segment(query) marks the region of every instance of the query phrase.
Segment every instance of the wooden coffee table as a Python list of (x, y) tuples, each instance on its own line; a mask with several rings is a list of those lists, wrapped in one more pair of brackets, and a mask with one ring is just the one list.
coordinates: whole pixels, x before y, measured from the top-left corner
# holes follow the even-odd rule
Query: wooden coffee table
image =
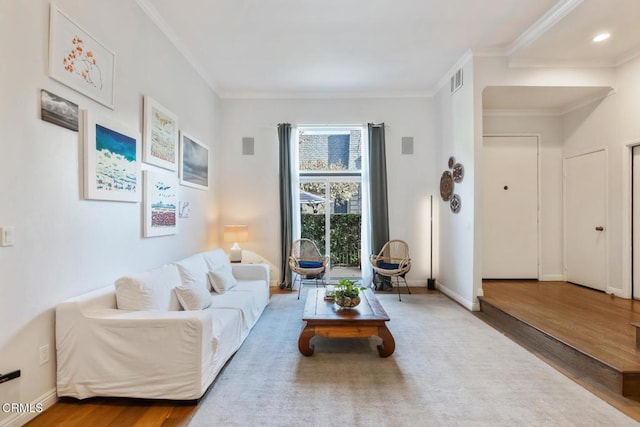
[(387, 314), (372, 291), (368, 289), (360, 292), (361, 302), (358, 306), (350, 309), (342, 309), (331, 300), (324, 300), (324, 289), (309, 289), (303, 316), (304, 325), (298, 340), (299, 351), (306, 356), (312, 356), (315, 347), (310, 344), (310, 339), (316, 335), (331, 338), (365, 338), (375, 335), (382, 338), (382, 344), (377, 346), (380, 357), (388, 357), (394, 352), (395, 348), (394, 338), (386, 326), (386, 322), (390, 320)]

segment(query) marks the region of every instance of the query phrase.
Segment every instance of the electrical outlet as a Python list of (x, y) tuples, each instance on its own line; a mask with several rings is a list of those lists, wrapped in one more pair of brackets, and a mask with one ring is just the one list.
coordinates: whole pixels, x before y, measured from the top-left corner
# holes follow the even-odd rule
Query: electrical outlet
[(40, 365), (43, 365), (49, 362), (50, 357), (49, 346), (48, 344), (44, 345), (39, 348), (39, 361)]

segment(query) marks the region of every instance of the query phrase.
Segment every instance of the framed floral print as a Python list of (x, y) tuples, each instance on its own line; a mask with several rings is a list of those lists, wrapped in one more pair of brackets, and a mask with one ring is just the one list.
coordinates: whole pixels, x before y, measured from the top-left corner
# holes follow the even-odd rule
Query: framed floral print
[(90, 98), (112, 109), (114, 108), (114, 88), (115, 54), (94, 38), (55, 5), (51, 3), (50, 16), (49, 59), (49, 76)]

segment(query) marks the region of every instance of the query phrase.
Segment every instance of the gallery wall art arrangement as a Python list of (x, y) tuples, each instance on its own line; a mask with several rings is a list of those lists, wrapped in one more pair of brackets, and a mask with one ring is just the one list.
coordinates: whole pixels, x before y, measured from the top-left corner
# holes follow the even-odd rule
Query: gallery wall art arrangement
[[(80, 131), (83, 150), (82, 185), (84, 198), (90, 200), (126, 202), (140, 202), (142, 198), (143, 238), (177, 234), (179, 218), (190, 218), (190, 202), (179, 200), (179, 185), (207, 191), (209, 184), (209, 150), (207, 145), (180, 129), (177, 115), (150, 96), (143, 96), (142, 135), (136, 128), (112, 119), (110, 115), (79, 108), (79, 105), (42, 88), (40, 95), (41, 119), (73, 131)], [(85, 96), (111, 109), (115, 109), (115, 53), (108, 49), (55, 5), (50, 4), (49, 76)]]

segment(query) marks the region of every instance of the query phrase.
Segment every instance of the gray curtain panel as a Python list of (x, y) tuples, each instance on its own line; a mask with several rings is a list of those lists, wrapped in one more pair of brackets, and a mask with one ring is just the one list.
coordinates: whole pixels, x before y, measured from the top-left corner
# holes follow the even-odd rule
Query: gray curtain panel
[(279, 151), (280, 193), (281, 239), (281, 266), (280, 289), (291, 288), (291, 272), (288, 265), (288, 258), (291, 250), (293, 229), (293, 215), (292, 211), (293, 197), (291, 186), (292, 179), (291, 174), (291, 133), (292, 131), (290, 123), (282, 123), (278, 125)]
[[(378, 124), (374, 124), (368, 123), (369, 162), (370, 192), (371, 249), (373, 253), (377, 254), (389, 239), (388, 198), (387, 191), (387, 176), (385, 146), (385, 130), (384, 123)], [(389, 280), (384, 280), (376, 287), (383, 290), (390, 287)]]

